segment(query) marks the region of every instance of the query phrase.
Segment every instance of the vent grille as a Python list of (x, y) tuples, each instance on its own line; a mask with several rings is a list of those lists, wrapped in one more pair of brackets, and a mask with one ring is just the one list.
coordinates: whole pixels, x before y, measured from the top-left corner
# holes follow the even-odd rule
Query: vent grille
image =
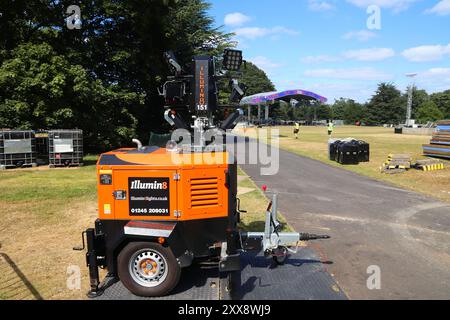
[(192, 179), (190, 187), (191, 195), (190, 193), (191, 204), (191, 208), (200, 208), (214, 206), (219, 206), (218, 183), (218, 178), (199, 178), (197, 179)]

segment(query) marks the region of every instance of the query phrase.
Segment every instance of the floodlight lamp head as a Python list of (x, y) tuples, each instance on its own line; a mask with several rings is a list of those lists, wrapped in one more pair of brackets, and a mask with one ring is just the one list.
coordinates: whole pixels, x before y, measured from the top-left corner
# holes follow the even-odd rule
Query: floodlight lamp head
[(235, 103), (239, 103), (245, 95), (248, 88), (249, 87), (242, 83), (240, 83), (234, 79), (233, 78), (230, 82), (231, 92), (232, 90), (230, 97), (230, 102)]
[(172, 70), (174, 72), (178, 74), (182, 72), (182, 68), (180, 64), (177, 61), (174, 53), (172, 52), (174, 51), (168, 51), (164, 53), (164, 57), (166, 60), (166, 61)]
[(242, 51), (230, 49), (225, 49), (224, 51), (223, 58), (223, 62), (222, 62), (224, 71), (225, 70), (232, 71), (239, 71), (242, 65), (243, 61), (243, 56)]

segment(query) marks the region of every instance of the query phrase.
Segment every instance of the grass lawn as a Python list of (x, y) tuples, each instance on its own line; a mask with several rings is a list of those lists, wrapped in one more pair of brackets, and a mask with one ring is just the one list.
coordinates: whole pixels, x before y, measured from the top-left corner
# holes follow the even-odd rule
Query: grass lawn
[[(89, 165), (79, 168), (50, 169), (46, 168), (7, 170), (0, 172), (0, 222), (0, 299), (32, 299), (40, 297), (47, 299), (82, 299), (88, 286), (88, 281), (84, 253), (72, 251), (72, 247), (81, 243), (81, 232), (92, 225), (97, 215), (95, 165)], [(72, 291), (67, 289), (67, 268), (72, 265), (78, 266), (82, 272), (82, 291), (78, 290)], [(88, 157), (88, 162), (93, 163), (96, 157)]]
[[(72, 247), (81, 243), (81, 232), (87, 228), (92, 227), (97, 215), (95, 164), (96, 156), (86, 157), (88, 165), (78, 168), (49, 169), (45, 167), (30, 169), (6, 170), (0, 172), (0, 243), (0, 299), (85, 299), (89, 284), (84, 252), (73, 251)], [(248, 191), (240, 196), (242, 209), (248, 210), (248, 214), (243, 214), (242, 227), (251, 230), (263, 230), (265, 208), (268, 201), (249, 178), (242, 176), (238, 186)], [(82, 275), (81, 290), (69, 290), (66, 285), (68, 278), (67, 268), (71, 266), (79, 267)]]
[[(372, 178), (385, 181), (400, 187), (429, 195), (444, 201), (450, 202), (450, 162), (446, 161), (446, 169), (441, 171), (424, 172), (416, 170), (410, 170), (405, 173), (394, 175), (385, 174), (380, 172), (380, 166), (385, 162), (388, 155), (392, 153), (410, 153), (416, 159), (427, 158), (422, 156), (422, 144), (428, 144), (431, 138), (430, 136), (407, 135), (396, 135), (393, 128), (369, 127), (342, 126), (336, 128), (332, 138), (346, 138), (351, 137), (367, 141), (370, 145), (371, 158), (369, 163), (362, 163), (358, 165), (349, 165), (343, 166), (328, 159), (328, 136), (326, 127), (301, 127), (299, 139), (294, 139), (293, 132), (293, 127), (277, 127), (280, 131), (280, 148), (336, 166), (344, 168)], [(246, 129), (246, 135), (255, 137), (256, 133), (254, 129)]]
[[(271, 196), (269, 195), (266, 196), (242, 170), (239, 171), (240, 181), (238, 185), (239, 189), (246, 189), (248, 190), (253, 189), (250, 192), (238, 195), (241, 201), (241, 209), (248, 212), (241, 215), (241, 222), (240, 226), (243, 230), (255, 232), (260, 231), (264, 231), (265, 218), (265, 214), (269, 200), (266, 198)], [(285, 225), (283, 231), (291, 233), (292, 229), (287, 223), (283, 216), (279, 212), (278, 216), (278, 220)]]

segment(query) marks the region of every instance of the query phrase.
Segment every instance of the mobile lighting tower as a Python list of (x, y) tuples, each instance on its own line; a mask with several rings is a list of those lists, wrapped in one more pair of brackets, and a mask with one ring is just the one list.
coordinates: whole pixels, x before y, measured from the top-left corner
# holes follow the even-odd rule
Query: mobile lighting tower
[(408, 90), (408, 95), (407, 112), (407, 116), (405, 125), (408, 127), (408, 126), (412, 126), (413, 122), (411, 119), (412, 113), (413, 92), (413, 90), (415, 85), (414, 78), (419, 74), (415, 73), (409, 73), (405, 75), (413, 80)]

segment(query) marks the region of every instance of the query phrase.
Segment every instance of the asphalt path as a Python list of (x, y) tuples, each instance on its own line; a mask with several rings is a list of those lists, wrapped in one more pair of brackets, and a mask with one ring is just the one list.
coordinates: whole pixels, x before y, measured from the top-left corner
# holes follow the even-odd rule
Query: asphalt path
[(314, 233), (329, 234), (333, 239), (310, 244), (324, 261), (329, 261), (327, 269), (350, 299), (450, 299), (450, 205), (420, 194), (404, 190), (340, 168), (335, 167), (285, 151), (280, 150), (280, 167), (277, 175), (261, 176), (260, 165), (241, 165), (242, 169), (260, 186), (267, 184), (270, 190), (279, 194), (279, 209), (289, 222), (297, 231)]

